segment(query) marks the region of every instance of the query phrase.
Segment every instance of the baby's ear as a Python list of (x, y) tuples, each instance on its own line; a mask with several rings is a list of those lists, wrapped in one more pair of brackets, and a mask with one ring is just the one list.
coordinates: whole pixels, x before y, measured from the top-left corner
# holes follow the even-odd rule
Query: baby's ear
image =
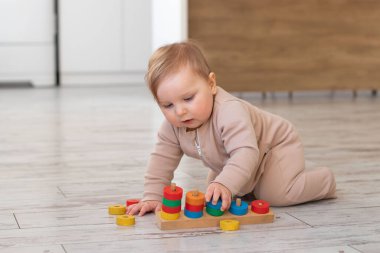
[(216, 93), (216, 76), (214, 72), (210, 72), (209, 77), (208, 83), (211, 89), (213, 95), (217, 94)]

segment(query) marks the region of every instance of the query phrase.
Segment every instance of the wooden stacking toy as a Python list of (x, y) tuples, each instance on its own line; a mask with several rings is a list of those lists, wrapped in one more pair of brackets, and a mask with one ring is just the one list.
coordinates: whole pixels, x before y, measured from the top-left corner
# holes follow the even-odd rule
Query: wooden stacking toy
[[(185, 210), (175, 214), (175, 218), (171, 217), (165, 217), (172, 214), (161, 211), (156, 213), (157, 224), (160, 229), (165, 230), (180, 229), (195, 228), (218, 227), (227, 231), (235, 230), (239, 229), (239, 225), (252, 224), (272, 223), (274, 220), (274, 214), (271, 210), (268, 203), (262, 200), (259, 200), (252, 202), (251, 207), (245, 202), (238, 199), (233, 202), (230, 209), (221, 214), (220, 215), (221, 201), (214, 205), (211, 203), (206, 203), (206, 207), (203, 208), (203, 215), (198, 218), (190, 217), (195, 210), (199, 210), (199, 208), (190, 207), (196, 204), (200, 204), (201, 200), (198, 202), (191, 202), (190, 199), (202, 199), (202, 194), (198, 191), (198, 197), (194, 191), (191, 191), (186, 194), (186, 199)], [(164, 192), (163, 206), (174, 207), (180, 205), (180, 199), (178, 195), (176, 200), (166, 198), (167, 196)], [(176, 185), (176, 193), (181, 192), (180, 196), (182, 197), (182, 189)], [(173, 194), (173, 190), (170, 186), (169, 189), (163, 192), (169, 191)], [(211, 215), (207, 210), (208, 208), (211, 213)], [(171, 194), (169, 197), (173, 197)]]
[(177, 184), (173, 183), (169, 186), (164, 187), (163, 194), (163, 199), (162, 208), (160, 212), (160, 217), (165, 220), (175, 220), (179, 218), (180, 217), (181, 209), (181, 201), (183, 193), (183, 188), (179, 187), (175, 185)]
[(203, 193), (198, 191), (199, 190), (193, 190), (195, 191), (191, 191), (186, 194), (186, 199), (185, 204), (184, 215), (189, 218), (193, 218), (193, 219), (202, 217), (203, 215), (203, 211), (204, 207), (205, 197)]

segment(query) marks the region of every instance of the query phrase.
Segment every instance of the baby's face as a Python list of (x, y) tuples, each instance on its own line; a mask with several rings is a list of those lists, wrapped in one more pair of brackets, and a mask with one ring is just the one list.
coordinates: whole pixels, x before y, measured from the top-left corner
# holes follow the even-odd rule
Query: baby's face
[(210, 73), (208, 80), (206, 80), (197, 74), (188, 66), (175, 73), (170, 74), (159, 83), (157, 91), (157, 99), (161, 110), (168, 121), (173, 125), (177, 127), (196, 128), (200, 126), (210, 118), (213, 106), (213, 97), (216, 93), (215, 73)]

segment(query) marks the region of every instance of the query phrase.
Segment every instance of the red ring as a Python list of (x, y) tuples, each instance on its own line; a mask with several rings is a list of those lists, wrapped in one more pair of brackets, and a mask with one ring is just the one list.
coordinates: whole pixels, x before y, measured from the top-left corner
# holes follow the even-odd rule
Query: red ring
[(169, 200), (178, 200), (182, 199), (183, 191), (184, 190), (180, 187), (176, 186), (175, 191), (173, 191), (171, 190), (171, 186), (167, 186), (165, 187), (164, 188), (164, 198), (168, 199)]
[(173, 214), (175, 213), (179, 213), (181, 210), (181, 206), (174, 207), (170, 207), (163, 205), (162, 206), (162, 211), (166, 212), (167, 213)]
[(128, 206), (139, 203), (140, 201), (140, 199), (128, 199), (126, 202), (126, 206)]
[(259, 214), (265, 214), (269, 212), (269, 207), (270, 207), (269, 203), (263, 200), (256, 200), (251, 203), (251, 210), (256, 213)]
[(198, 212), (203, 211), (204, 207), (204, 205), (199, 205), (197, 206), (191, 205), (187, 203), (185, 203), (185, 209), (192, 212)]

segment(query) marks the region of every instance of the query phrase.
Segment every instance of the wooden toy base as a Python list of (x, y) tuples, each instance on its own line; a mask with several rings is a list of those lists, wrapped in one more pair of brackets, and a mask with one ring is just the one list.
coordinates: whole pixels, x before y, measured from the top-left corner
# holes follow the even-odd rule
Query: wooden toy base
[(247, 214), (242, 216), (237, 216), (227, 212), (221, 216), (216, 217), (209, 215), (204, 209), (204, 213), (202, 217), (197, 219), (193, 219), (186, 217), (182, 210), (179, 219), (175, 220), (165, 220), (160, 217), (160, 212), (156, 212), (157, 226), (162, 230), (184, 229), (191, 228), (197, 228), (214, 227), (219, 226), (219, 221), (229, 219), (238, 220), (240, 223), (240, 225), (249, 224), (253, 224), (272, 223), (274, 220), (274, 214), (271, 209), (267, 214), (259, 214), (252, 212), (250, 209)]

